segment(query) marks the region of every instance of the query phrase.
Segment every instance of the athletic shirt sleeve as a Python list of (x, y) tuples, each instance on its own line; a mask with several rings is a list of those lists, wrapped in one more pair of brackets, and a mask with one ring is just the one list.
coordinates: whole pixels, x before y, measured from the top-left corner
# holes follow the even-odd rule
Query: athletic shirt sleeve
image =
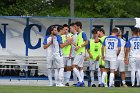
[(131, 47), (130, 39), (126, 42), (125, 47), (127, 48)]
[(118, 47), (121, 47), (121, 42), (119, 38), (118, 39)]
[(58, 44), (63, 44), (62, 39), (63, 38), (59, 35), (57, 35), (57, 38)]
[(86, 45), (86, 49), (90, 49), (90, 41), (88, 39), (88, 44)]
[(106, 38), (105, 38), (102, 44), (104, 46), (106, 46), (105, 42), (106, 40)]
[(82, 37), (85, 42), (87, 40), (87, 36), (85, 32), (82, 32)]
[(46, 45), (48, 43), (47, 40), (49, 36), (45, 36), (44, 38), (43, 45)]

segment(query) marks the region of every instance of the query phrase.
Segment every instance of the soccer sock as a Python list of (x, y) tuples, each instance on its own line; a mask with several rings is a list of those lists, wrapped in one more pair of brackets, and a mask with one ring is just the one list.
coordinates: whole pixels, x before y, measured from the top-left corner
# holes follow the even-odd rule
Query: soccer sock
[(112, 86), (114, 81), (114, 73), (110, 73), (110, 77), (109, 86)]
[(75, 73), (73, 71), (73, 80), (75, 84), (77, 81), (77, 77)]
[(58, 69), (54, 69), (55, 73), (54, 75), (55, 79), (55, 83), (58, 84), (58, 72), (59, 70)]
[(67, 72), (66, 77), (66, 83), (69, 83), (71, 74), (71, 71), (67, 71), (66, 74)]
[(59, 83), (62, 83), (64, 80), (64, 68), (60, 68), (59, 71)]
[(82, 79), (83, 82), (84, 80), (84, 74), (83, 70), (80, 70), (80, 75)]
[(122, 83), (123, 85), (126, 84), (125, 80), (122, 80)]
[(81, 79), (80, 72), (75, 68), (73, 68), (73, 71), (78, 78), (80, 83), (81, 81), (82, 83), (82, 77)]
[(137, 85), (138, 87), (139, 85), (139, 71), (136, 72), (136, 73)]
[(131, 71), (131, 81), (133, 87), (135, 83), (135, 71)]
[(139, 69), (137, 73), (138, 73), (139, 80), (136, 82), (139, 82), (140, 84), (140, 71)]
[(102, 75), (102, 83), (105, 84), (106, 84), (105, 81), (106, 76), (107, 78), (107, 73), (105, 72), (103, 72)]
[(94, 71), (90, 71), (91, 83), (92, 86), (94, 83)]
[(102, 83), (101, 72), (99, 67), (98, 70), (98, 79), (100, 85)]
[(66, 83), (67, 77), (67, 72), (64, 72), (64, 83)]
[(52, 69), (48, 69), (48, 75), (49, 83), (52, 84)]

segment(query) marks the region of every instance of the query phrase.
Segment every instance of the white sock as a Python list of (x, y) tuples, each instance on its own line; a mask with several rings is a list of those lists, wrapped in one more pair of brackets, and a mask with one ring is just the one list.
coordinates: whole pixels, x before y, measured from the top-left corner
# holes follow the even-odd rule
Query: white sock
[(95, 80), (94, 79), (94, 71), (90, 71), (91, 83), (91, 85), (93, 85)]
[(98, 79), (100, 85), (102, 83), (101, 72), (99, 67), (98, 70)]
[(126, 84), (125, 80), (122, 80), (122, 83), (123, 85)]
[(102, 75), (102, 83), (105, 84), (105, 78), (107, 77), (107, 73), (105, 72), (103, 72)]
[(54, 75), (55, 79), (55, 83), (58, 84), (58, 78), (59, 80), (58, 76), (58, 72), (59, 70), (58, 69), (54, 69), (55, 73)]
[(84, 80), (84, 74), (83, 70), (80, 70), (80, 75), (82, 79), (83, 82)]
[(67, 71), (66, 74), (67, 72), (66, 77), (66, 83), (69, 83), (71, 74), (71, 71)]
[(59, 83), (63, 83), (64, 79), (64, 68), (60, 68), (59, 71)]
[(82, 77), (81, 79), (80, 72), (75, 68), (73, 68), (73, 71), (78, 78), (80, 83), (81, 81), (82, 83)]
[(110, 77), (109, 86), (112, 86), (114, 82), (114, 73), (110, 73)]
[(66, 82), (67, 80), (67, 72), (64, 72), (64, 83), (68, 83)]
[(138, 87), (139, 83), (139, 72), (137, 71), (136, 73), (137, 85)]
[(52, 69), (48, 69), (48, 77), (50, 85), (53, 84), (52, 81)]
[(139, 80), (136, 82), (139, 82), (140, 84), (140, 70), (138, 70), (138, 74)]
[(133, 87), (135, 83), (135, 71), (131, 71), (131, 81)]
[(74, 85), (77, 81), (77, 77), (75, 73), (73, 71), (73, 77)]

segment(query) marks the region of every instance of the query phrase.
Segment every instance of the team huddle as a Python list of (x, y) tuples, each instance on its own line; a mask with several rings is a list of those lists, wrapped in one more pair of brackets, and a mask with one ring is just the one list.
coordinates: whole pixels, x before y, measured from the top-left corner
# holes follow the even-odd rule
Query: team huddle
[[(134, 27), (132, 30), (132, 36), (127, 42), (123, 39), (122, 35), (122, 31), (118, 28), (113, 28), (110, 36), (105, 36), (105, 32), (104, 29), (100, 29), (94, 28), (92, 31), (93, 39), (92, 37), (89, 41), (86, 34), (82, 29), (82, 23), (79, 21), (70, 24), (70, 27), (66, 24), (58, 26), (58, 27), (53, 26), (52, 25), (48, 31), (49, 35), (48, 33), (44, 38), (43, 46), (46, 51), (46, 60), (48, 71), (49, 84), (51, 87), (55, 83), (56, 86), (69, 86), (69, 84), (70, 78), (72, 73), (73, 75), (74, 85), (77, 87), (85, 87), (84, 78), (83, 64), (85, 60), (89, 62), (89, 66), (91, 81), (91, 85), (92, 87), (96, 87), (96, 85), (94, 79), (94, 75), (95, 71), (98, 71), (98, 77), (99, 87), (114, 87), (114, 74), (118, 69), (121, 74), (122, 84), (125, 87), (127, 87), (125, 80), (125, 65), (129, 65), (129, 68), (131, 72), (131, 79), (132, 87), (136, 86), (135, 85), (135, 77), (137, 77), (137, 86), (139, 86), (140, 78), (140, 33), (139, 29)], [(109, 80), (109, 85), (107, 82), (107, 72), (110, 71)], [(54, 76), (55, 82), (53, 82), (52, 77), (52, 70), (54, 70)], [(89, 56), (86, 56), (87, 52)]]

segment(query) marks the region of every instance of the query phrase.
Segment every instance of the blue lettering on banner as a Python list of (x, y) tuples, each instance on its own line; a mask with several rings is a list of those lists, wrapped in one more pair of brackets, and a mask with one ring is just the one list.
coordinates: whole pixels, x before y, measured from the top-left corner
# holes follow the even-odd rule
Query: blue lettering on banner
[(9, 24), (0, 24), (3, 25), (3, 32), (1, 28), (0, 29), (0, 43), (2, 47), (2, 48), (6, 48), (6, 26)]
[(38, 42), (34, 47), (31, 43), (30, 37), (31, 29), (32, 27), (36, 26), (37, 27), (39, 32), (41, 32), (41, 26), (37, 24), (32, 24), (28, 25), (27, 27), (25, 27), (23, 35), (24, 41), (26, 45), (29, 49), (36, 49), (41, 47), (41, 38), (39, 38)]

